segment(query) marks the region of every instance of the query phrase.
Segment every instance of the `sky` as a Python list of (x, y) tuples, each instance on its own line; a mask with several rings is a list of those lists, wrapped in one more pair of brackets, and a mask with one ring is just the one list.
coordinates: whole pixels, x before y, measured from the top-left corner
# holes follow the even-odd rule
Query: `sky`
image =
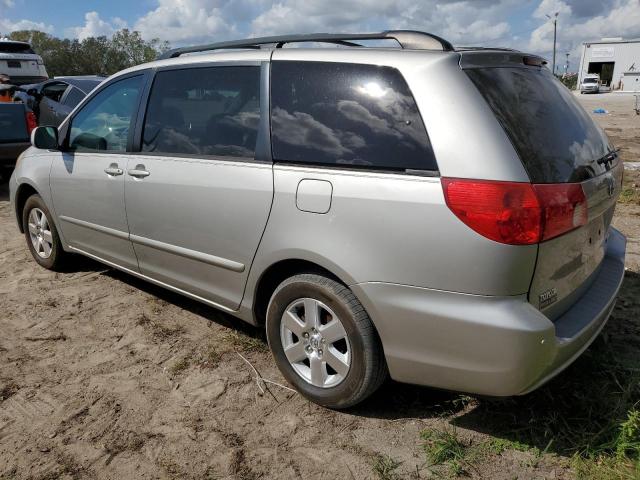
[(563, 72), (567, 53), (571, 53), (569, 71), (576, 71), (582, 42), (608, 37), (640, 38), (640, 0), (329, 0), (85, 0), (79, 1), (57, 0), (0, 0), (0, 35), (21, 29), (38, 29), (60, 37), (84, 39), (89, 36), (110, 35), (122, 27), (140, 31), (145, 39), (161, 38), (176, 46), (275, 34), (322, 32), (365, 32), (389, 29), (412, 29), (432, 32), (449, 40), (455, 45), (498, 46), (521, 49), (550, 59), (553, 46), (553, 24), (546, 16), (558, 13), (557, 63)]

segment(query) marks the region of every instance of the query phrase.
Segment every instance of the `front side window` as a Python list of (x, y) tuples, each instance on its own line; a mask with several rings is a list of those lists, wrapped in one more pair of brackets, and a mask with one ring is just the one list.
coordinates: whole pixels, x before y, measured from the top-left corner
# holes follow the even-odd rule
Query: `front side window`
[(178, 154), (212, 156), (224, 156), (254, 158), (260, 115), (260, 66), (222, 66), (213, 67), (160, 71), (155, 77), (148, 104), (143, 132), (142, 151), (163, 154)]
[(394, 68), (371, 65), (319, 62), (274, 61), (272, 65), (271, 83), (272, 97), (271, 123), (274, 160), (313, 164), (355, 166), (374, 169), (409, 170), (438, 170), (424, 125), (413, 97), (402, 75)]
[(71, 121), (68, 148), (73, 151), (126, 151), (128, 137), (130, 129), (131, 119), (135, 112), (143, 82), (143, 76), (139, 75), (115, 82), (101, 91), (87, 103)]

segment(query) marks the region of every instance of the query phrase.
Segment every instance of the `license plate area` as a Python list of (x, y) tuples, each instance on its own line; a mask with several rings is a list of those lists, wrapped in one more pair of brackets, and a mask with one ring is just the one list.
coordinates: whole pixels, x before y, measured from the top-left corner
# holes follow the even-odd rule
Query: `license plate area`
[(22, 66), (21, 62), (20, 61), (12, 60), (8, 60), (7, 63), (8, 68), (21, 68)]

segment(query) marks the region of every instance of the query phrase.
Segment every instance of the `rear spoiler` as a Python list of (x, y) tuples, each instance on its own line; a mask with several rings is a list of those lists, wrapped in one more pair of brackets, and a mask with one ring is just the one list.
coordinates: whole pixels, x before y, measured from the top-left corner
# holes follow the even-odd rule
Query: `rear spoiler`
[(541, 67), (549, 63), (543, 58), (538, 56), (517, 51), (495, 50), (467, 50), (460, 52), (460, 65), (461, 69), (480, 68), (505, 67)]

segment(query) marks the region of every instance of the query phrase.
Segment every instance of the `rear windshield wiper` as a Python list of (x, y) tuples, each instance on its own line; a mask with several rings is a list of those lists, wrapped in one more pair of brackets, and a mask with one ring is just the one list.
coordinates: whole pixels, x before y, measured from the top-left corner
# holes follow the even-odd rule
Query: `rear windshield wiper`
[(597, 161), (598, 164), (607, 166), (607, 164), (611, 164), (617, 157), (620, 150), (620, 147), (609, 152), (603, 156), (599, 159)]

